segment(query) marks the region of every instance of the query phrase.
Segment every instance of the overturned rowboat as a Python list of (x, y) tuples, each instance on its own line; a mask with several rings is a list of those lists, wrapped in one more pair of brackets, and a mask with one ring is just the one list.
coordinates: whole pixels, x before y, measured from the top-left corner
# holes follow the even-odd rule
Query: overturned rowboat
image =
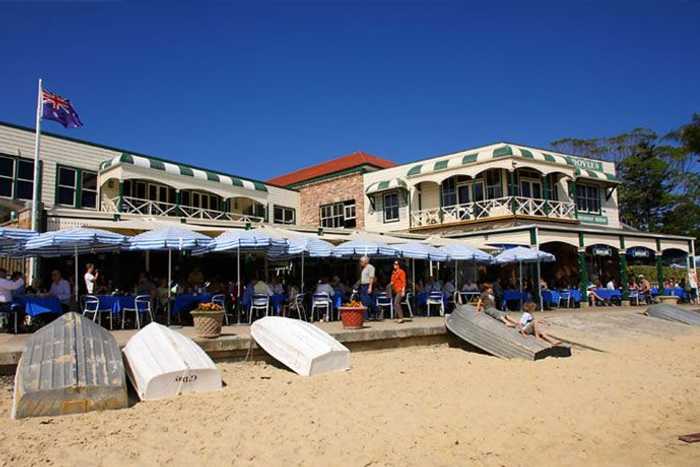
[(304, 321), (280, 317), (265, 317), (254, 322), (251, 326), (251, 335), (258, 345), (274, 358), (298, 374), (305, 376), (311, 376), (328, 372), (348, 370), (350, 366), (350, 351), (333, 337), (317, 327)]
[(17, 368), (12, 411), (12, 418), (19, 418), (83, 413), (87, 411), (126, 408), (128, 402), (124, 367), (117, 342), (107, 330), (76, 313), (67, 313), (36, 332), (28, 339)]
[(562, 356), (570, 356), (570, 348), (564, 345), (555, 347), (533, 336), (523, 336), (516, 329), (507, 327), (499, 321), (482, 312), (476, 312), (472, 305), (461, 305), (445, 318), (446, 327), (454, 334), (469, 344), (497, 357), (509, 359), (518, 358), (534, 360), (553, 355)]
[(653, 317), (682, 323), (695, 326), (700, 326), (700, 312), (686, 309), (674, 305), (664, 304), (656, 304), (648, 307), (645, 313), (649, 316)]
[(141, 400), (156, 400), (189, 393), (201, 393), (221, 390), (222, 384), (221, 374), (211, 358), (191, 339), (158, 323), (152, 322), (130, 338), (123, 350), (127, 365), (127, 374)]

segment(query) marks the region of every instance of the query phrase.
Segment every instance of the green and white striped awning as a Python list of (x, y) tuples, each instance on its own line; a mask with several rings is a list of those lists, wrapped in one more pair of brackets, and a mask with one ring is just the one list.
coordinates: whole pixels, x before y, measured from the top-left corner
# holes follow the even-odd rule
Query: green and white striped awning
[(366, 195), (370, 195), (381, 192), (395, 189), (399, 189), (408, 190), (408, 187), (405, 181), (397, 178), (389, 180), (375, 182), (369, 185), (365, 191)]
[(596, 178), (613, 182), (617, 181), (614, 175), (603, 172), (603, 162), (554, 153), (533, 148), (528, 148), (510, 144), (501, 144), (494, 147), (493, 145), (457, 153), (435, 160), (425, 161), (411, 166), (405, 175), (409, 178), (441, 171), (449, 170), (473, 164), (487, 162), (495, 159), (512, 157), (560, 165), (575, 169), (576, 175), (589, 178)]
[(257, 181), (253, 181), (233, 176), (209, 171), (189, 166), (131, 154), (127, 153), (124, 153), (109, 160), (103, 161), (100, 165), (101, 172), (121, 164), (128, 164), (139, 167), (163, 171), (171, 175), (185, 176), (208, 181), (264, 192), (268, 191), (265, 184)]
[(578, 169), (578, 167), (575, 171), (576, 178), (585, 178), (610, 182), (616, 183), (620, 183), (619, 179), (613, 175), (607, 173), (586, 169)]

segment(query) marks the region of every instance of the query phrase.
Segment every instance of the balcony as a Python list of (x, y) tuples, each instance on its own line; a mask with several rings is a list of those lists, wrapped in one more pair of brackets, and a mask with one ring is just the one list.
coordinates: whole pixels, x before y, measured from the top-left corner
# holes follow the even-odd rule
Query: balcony
[(240, 223), (249, 223), (254, 224), (264, 222), (264, 218), (245, 214), (215, 210), (151, 200), (137, 198), (125, 196), (121, 198), (121, 207), (119, 207), (119, 197), (109, 198), (103, 198), (101, 204), (101, 211), (111, 213), (120, 213), (153, 217), (182, 217), (190, 220), (221, 221), (228, 221)]
[(575, 204), (571, 202), (566, 202), (514, 196), (503, 197), (456, 205), (439, 207), (411, 212), (411, 228), (434, 226), (445, 224), (474, 221), (497, 217), (514, 216), (531, 216), (557, 220), (575, 220)]

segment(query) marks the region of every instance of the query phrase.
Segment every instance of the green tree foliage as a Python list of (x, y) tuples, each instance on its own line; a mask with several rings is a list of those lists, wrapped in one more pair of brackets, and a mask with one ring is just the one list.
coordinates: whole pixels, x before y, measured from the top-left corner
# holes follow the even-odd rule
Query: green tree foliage
[(671, 191), (673, 186), (671, 178), (672, 173), (670, 164), (662, 148), (644, 142), (636, 147), (636, 152), (620, 160), (618, 164), (618, 174), (623, 182), (618, 188), (618, 199), (621, 217), (623, 222), (640, 230), (656, 232), (663, 230), (665, 215), (674, 201)]
[(694, 114), (691, 122), (662, 137), (651, 129), (639, 128), (616, 136), (585, 139), (575, 138), (563, 138), (550, 143), (555, 150), (571, 155), (597, 158), (615, 163), (618, 175), (622, 182), (618, 188), (620, 215), (624, 223), (641, 230), (691, 236), (696, 239), (696, 251), (700, 245), (700, 175), (699, 171), (700, 157), (700, 114)]

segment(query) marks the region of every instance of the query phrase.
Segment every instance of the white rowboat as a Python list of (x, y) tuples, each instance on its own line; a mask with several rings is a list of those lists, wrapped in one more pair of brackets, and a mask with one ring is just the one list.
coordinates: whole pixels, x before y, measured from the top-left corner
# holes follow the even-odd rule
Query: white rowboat
[(127, 374), (141, 400), (156, 400), (188, 393), (200, 393), (220, 390), (222, 386), (221, 374), (211, 358), (191, 339), (158, 323), (150, 323), (129, 339), (123, 350), (127, 363)]
[(304, 321), (280, 317), (265, 317), (254, 322), (251, 326), (251, 334), (259, 346), (274, 358), (298, 374), (305, 376), (311, 376), (328, 372), (348, 370), (350, 366), (350, 351), (333, 337), (317, 327)]

